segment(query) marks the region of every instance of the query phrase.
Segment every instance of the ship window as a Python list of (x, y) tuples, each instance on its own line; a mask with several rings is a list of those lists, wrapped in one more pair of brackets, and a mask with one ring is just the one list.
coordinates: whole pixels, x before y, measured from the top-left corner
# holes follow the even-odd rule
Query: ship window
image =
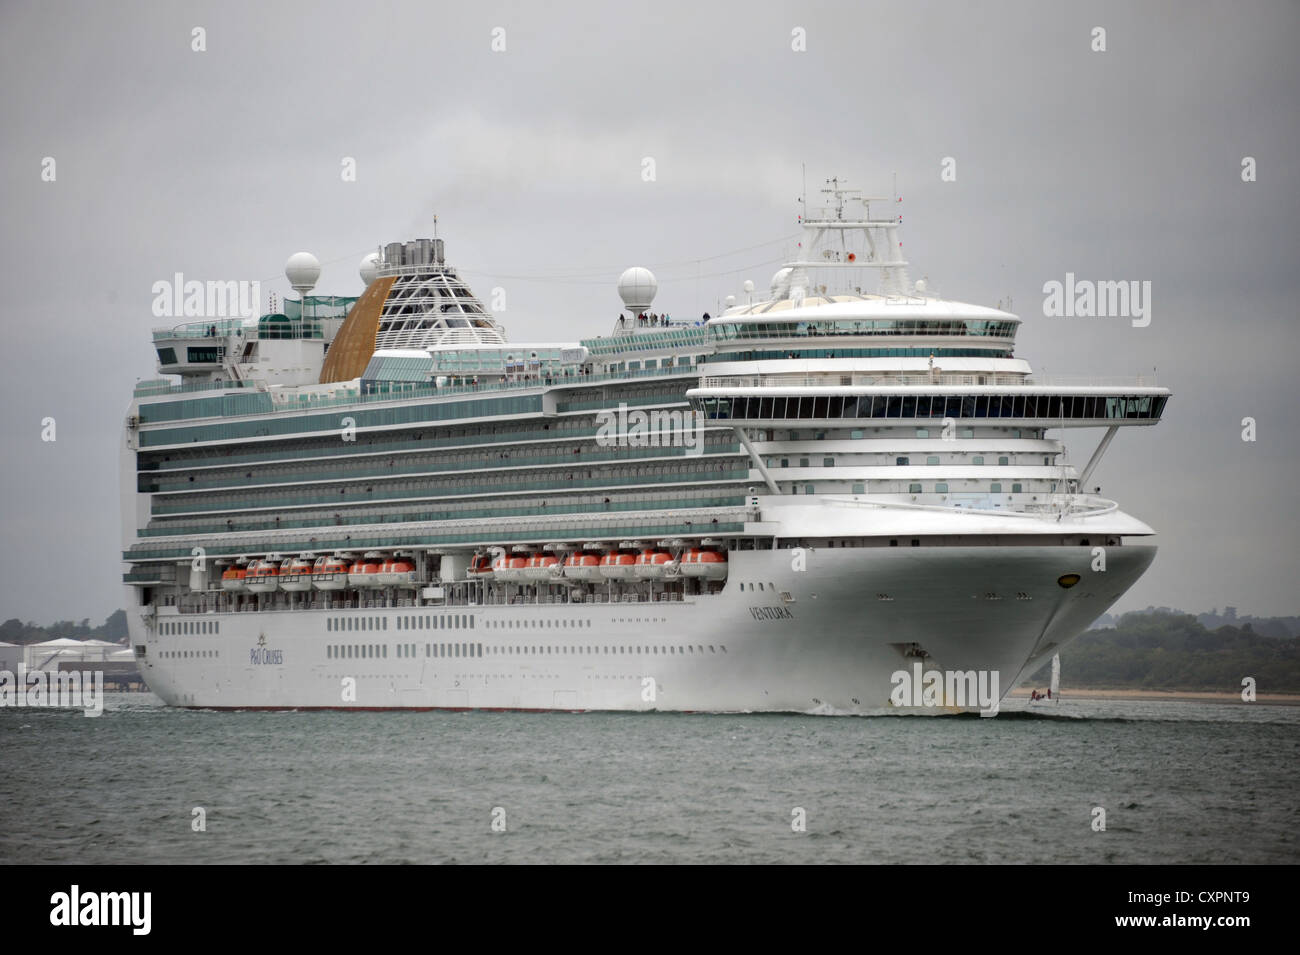
[(911, 539), (911, 546), (916, 547), (920, 545), (919, 539)]
[(974, 432), (972, 428), (961, 429), (960, 437), (965, 438), (974, 438)]
[(799, 467), (808, 467), (810, 459), (807, 457), (801, 457), (799, 460)]
[(805, 486), (805, 494), (810, 495), (816, 494), (815, 493), (814, 485), (810, 484)]
[(852, 486), (852, 494), (860, 494), (865, 493), (864, 488), (864, 484), (860, 483), (854, 483)]
[(780, 466), (783, 468), (789, 467), (789, 458), (782, 458)]
[(936, 493), (944, 494), (948, 493), (948, 483), (936, 483), (935, 488)]
[(909, 493), (918, 494), (922, 492), (922, 485), (919, 483), (913, 483), (909, 485)]
[(1009, 456), (1000, 456), (998, 459), (998, 465), (1003, 466), (1009, 465)]
[(997, 482), (993, 482), (990, 486), (990, 493), (1001, 493), (1001, 484)]
[(834, 458), (827, 457), (823, 459), (823, 467), (835, 467), (835, 462)]
[(923, 428), (917, 428), (915, 436), (918, 438), (929, 438), (929, 429)]
[(983, 456), (976, 456), (972, 459), (972, 463), (977, 466), (980, 466), (984, 464), (984, 460)]
[(1022, 485), (1018, 483), (1012, 483), (1012, 493), (1022, 493)]
[(939, 464), (939, 456), (928, 456), (925, 463), (929, 466), (934, 466)]
[(898, 540), (896, 539), (891, 539), (889, 545), (889, 546), (894, 547), (898, 546)]
[(910, 464), (910, 459), (907, 457), (896, 457), (896, 466), (906, 466)]

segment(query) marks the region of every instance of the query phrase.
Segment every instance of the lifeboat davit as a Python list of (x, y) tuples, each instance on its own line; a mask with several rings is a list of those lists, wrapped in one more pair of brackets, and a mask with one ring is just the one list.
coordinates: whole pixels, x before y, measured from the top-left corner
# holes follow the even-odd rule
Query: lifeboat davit
[(280, 560), (276, 558), (267, 558), (253, 561), (249, 566), (245, 576), (245, 584), (247, 591), (254, 593), (271, 593), (277, 590)]
[(600, 567), (601, 558), (598, 554), (587, 552), (576, 552), (569, 555), (563, 566), (563, 572), (565, 577), (578, 580), (596, 580), (601, 578)]
[(281, 567), (279, 577), (280, 588), (289, 592), (298, 592), (309, 591), (312, 586), (312, 574), (314, 563), (314, 555), (305, 554), (284, 563)]
[(317, 590), (328, 591), (345, 589), (348, 584), (348, 564), (342, 557), (338, 556), (318, 558), (314, 564), (311, 579), (312, 586)]
[(230, 566), (222, 573), (221, 586), (223, 591), (240, 593), (247, 591), (245, 580), (248, 571), (246, 566)]
[(680, 571), (683, 576), (716, 580), (725, 579), (727, 575), (727, 552), (712, 548), (693, 548), (688, 549), (681, 559)]
[(659, 579), (669, 576), (676, 576), (678, 565), (673, 559), (671, 554), (662, 548), (645, 549), (636, 557), (635, 574), (638, 579)]
[(391, 586), (405, 588), (414, 588), (416, 584), (416, 574), (414, 565), (407, 559), (402, 557), (394, 557), (383, 562), (377, 575), (378, 586)]
[(377, 555), (368, 555), (352, 564), (348, 572), (348, 586), (353, 589), (364, 588), (369, 588), (381, 586), (378, 580), (382, 567)]
[(534, 554), (528, 558), (525, 570), (525, 578), (534, 581), (545, 581), (558, 576), (561, 565), (560, 559), (552, 553)]
[(610, 579), (625, 580), (635, 578), (637, 554), (621, 546), (619, 550), (610, 553), (601, 558), (599, 571), (602, 577)]

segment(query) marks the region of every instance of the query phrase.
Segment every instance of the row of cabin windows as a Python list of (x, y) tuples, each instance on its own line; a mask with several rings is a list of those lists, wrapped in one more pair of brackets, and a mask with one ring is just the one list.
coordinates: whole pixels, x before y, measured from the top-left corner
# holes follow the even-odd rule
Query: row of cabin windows
[[(910, 456), (898, 456), (895, 462), (897, 466), (910, 466)], [(926, 466), (936, 466), (941, 464), (939, 456), (926, 456)], [(975, 466), (982, 466), (986, 463), (983, 455), (976, 455), (971, 460), (971, 464)], [(822, 461), (822, 467), (835, 467), (835, 458), (826, 456)], [(810, 467), (810, 457), (800, 457), (798, 461), (798, 467)], [(1003, 466), (1009, 465), (1010, 456), (999, 456), (997, 459), (998, 465)], [(783, 468), (790, 467), (791, 458), (781, 458), (778, 465)], [(1050, 458), (1045, 456), (1043, 461), (1044, 465), (1050, 465)], [(769, 458), (768, 465), (773, 466), (775, 462)]]
[[(388, 644), (327, 645), (327, 659), (388, 659)], [(439, 643), (425, 645), (425, 656), (436, 658), (483, 657), (483, 645), (476, 643)], [(399, 658), (412, 658), (418, 655), (417, 644), (397, 644), (395, 648), (395, 656)]]
[(454, 629), (475, 629), (475, 617), (467, 614), (434, 614), (432, 615), (404, 615), (397, 617), (397, 630), (406, 630), (423, 629), (427, 630)]
[(219, 658), (219, 651), (215, 650), (185, 650), (183, 651), (162, 651), (159, 655), (161, 658), (190, 659), (196, 658), (201, 659), (212, 659)]
[(160, 624), (161, 635), (214, 635), (219, 634), (220, 621), (214, 621), (194, 620), (196, 621), (186, 621), (164, 622)]

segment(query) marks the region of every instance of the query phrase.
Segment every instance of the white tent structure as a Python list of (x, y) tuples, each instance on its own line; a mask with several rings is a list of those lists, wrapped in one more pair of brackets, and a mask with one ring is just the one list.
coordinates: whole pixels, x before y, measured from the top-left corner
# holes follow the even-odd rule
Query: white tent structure
[(121, 645), (96, 639), (82, 641), (64, 637), (29, 645), (26, 654), (26, 665), (28, 669), (57, 670), (60, 663), (87, 663), (104, 662), (115, 658), (111, 655), (124, 649)]

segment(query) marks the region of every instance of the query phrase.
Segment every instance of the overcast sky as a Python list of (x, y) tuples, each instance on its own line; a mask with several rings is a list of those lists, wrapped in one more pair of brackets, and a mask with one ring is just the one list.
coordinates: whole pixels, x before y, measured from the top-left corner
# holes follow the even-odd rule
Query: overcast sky
[[(118, 454), (133, 383), (154, 376), (152, 283), (169, 278), (261, 280), (263, 293), (288, 291), (281, 269), (289, 253), (309, 249), (325, 263), (319, 293), (359, 294), (358, 259), (378, 243), (431, 235), (435, 212), (450, 258), (485, 301), (500, 286), (508, 307), (497, 315), (517, 342), (606, 335), (620, 306), (614, 283), (623, 267), (646, 264), (660, 276), (659, 311), (696, 316), (751, 278), (764, 289), (794, 234), (803, 162), (811, 189), (831, 174), (888, 195), (897, 175), (911, 273), (948, 298), (990, 305), (1009, 296), (1024, 323), (1015, 352), (1049, 375), (1157, 375), (1176, 392), (1159, 426), (1121, 430), (1093, 482), (1160, 533), (1161, 554), (1117, 609), (1167, 604), (1198, 612), (1230, 603), (1255, 614), (1300, 614), (1296, 583), (1300, 498), (1300, 369), (1297, 365), (1300, 13), (1298, 3), (680, 3), (5, 3), (0, 9), (5, 364), (0, 563), (0, 619), (102, 618), (123, 604)], [(1150, 280), (1153, 320), (1043, 317), (1043, 284), (1070, 272), (1091, 280)], [(1071, 431), (1071, 460), (1081, 467), (1101, 433)], [(1257, 441), (1241, 440), (1245, 416), (1257, 419)], [(56, 441), (41, 441), (44, 417), (56, 419)], [(943, 158), (955, 159), (956, 181), (941, 181)], [(1255, 158), (1257, 182), (1241, 180), (1246, 156)], [(340, 175), (345, 156), (356, 161), (356, 182)], [(643, 181), (644, 158), (653, 158), (655, 181)]]

